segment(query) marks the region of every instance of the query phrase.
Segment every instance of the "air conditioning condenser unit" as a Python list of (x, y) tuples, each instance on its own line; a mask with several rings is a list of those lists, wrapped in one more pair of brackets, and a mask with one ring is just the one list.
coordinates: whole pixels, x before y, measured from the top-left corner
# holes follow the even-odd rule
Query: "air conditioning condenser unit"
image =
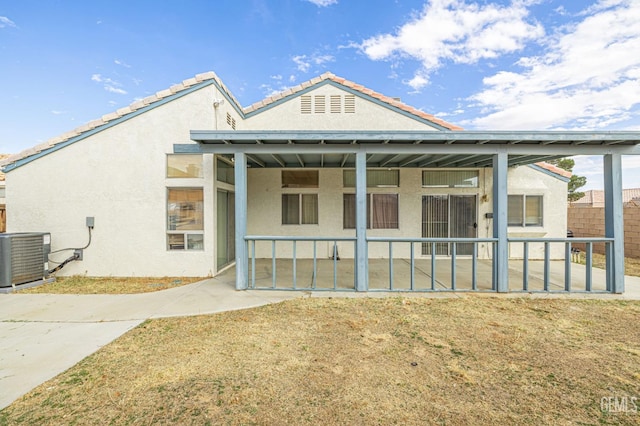
[(37, 233), (4, 233), (0, 234), (0, 290), (24, 284), (46, 279), (48, 272), (48, 256), (50, 251), (51, 241), (50, 233)]

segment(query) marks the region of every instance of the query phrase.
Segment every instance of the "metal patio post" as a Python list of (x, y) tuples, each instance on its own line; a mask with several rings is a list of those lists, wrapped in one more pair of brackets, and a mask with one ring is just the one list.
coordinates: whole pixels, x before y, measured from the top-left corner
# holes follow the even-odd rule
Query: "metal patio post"
[(236, 290), (246, 290), (248, 286), (248, 259), (245, 239), (247, 228), (247, 162), (245, 152), (234, 153), (235, 198), (235, 224), (236, 280)]
[(494, 286), (498, 292), (509, 292), (508, 277), (508, 242), (507, 238), (508, 224), (508, 197), (507, 184), (508, 156), (507, 152), (501, 149), (498, 153), (493, 156), (493, 237), (498, 239), (493, 261), (495, 273), (494, 278), (495, 281)]
[(622, 189), (622, 177), (621, 154), (606, 154), (603, 159), (604, 173), (605, 219), (605, 238), (614, 238), (612, 250), (608, 252), (612, 254), (612, 259), (607, 258), (607, 279), (611, 279), (610, 288), (613, 293), (623, 293), (625, 285), (624, 278), (624, 227)]
[(359, 150), (356, 154), (356, 244), (356, 291), (368, 291), (368, 248), (366, 239), (367, 223), (367, 213), (366, 192), (367, 188), (366, 175), (366, 152)]

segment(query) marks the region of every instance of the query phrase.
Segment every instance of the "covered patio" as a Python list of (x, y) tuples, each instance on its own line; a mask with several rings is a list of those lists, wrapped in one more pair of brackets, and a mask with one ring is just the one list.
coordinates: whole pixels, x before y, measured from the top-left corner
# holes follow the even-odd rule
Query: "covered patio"
[[(330, 260), (334, 279), (353, 276), (352, 285), (344, 288), (357, 291), (392, 290), (434, 290), (438, 289), (505, 292), (516, 291), (552, 291), (556, 288), (566, 291), (602, 291), (616, 293), (624, 293), (624, 251), (621, 156), (639, 154), (640, 132), (565, 132), (369, 131), (191, 131), (191, 137), (197, 144), (174, 144), (174, 153), (205, 153), (229, 156), (233, 159), (235, 183), (235, 247), (236, 290), (273, 287), (257, 285), (258, 277), (264, 280), (263, 262), (270, 262), (277, 276), (278, 265), (287, 263), (274, 254), (271, 259), (256, 259), (255, 241), (293, 241), (291, 278), (298, 276), (299, 268), (307, 268), (306, 275), (316, 279), (330, 269), (314, 252), (313, 259), (296, 259), (295, 238), (275, 235), (247, 235), (247, 166), (265, 168), (274, 167), (355, 168), (355, 237), (350, 239), (354, 246), (354, 258), (337, 261), (337, 256)], [(400, 240), (367, 236), (367, 197), (366, 172), (368, 167), (457, 167), (492, 168), (493, 227), (491, 238), (466, 240), (413, 238)], [(533, 163), (573, 155), (602, 155), (604, 164), (605, 218), (605, 237), (587, 241), (586, 261), (584, 286), (574, 285), (575, 277), (582, 275), (569, 267), (573, 240), (566, 238), (512, 238), (508, 237), (507, 204), (507, 167)], [(434, 255), (423, 259), (414, 255), (415, 247), (422, 244), (449, 244), (453, 249), (446, 262)], [(591, 246), (596, 241), (607, 246), (607, 268), (603, 276), (591, 271)], [(549, 255), (550, 244), (562, 244), (566, 248), (560, 282), (552, 281), (556, 267)], [(370, 259), (368, 253), (371, 244), (388, 244), (388, 259)], [(544, 259), (540, 262), (529, 261), (527, 251), (530, 244), (544, 244)], [(396, 259), (392, 251), (397, 244), (411, 244), (410, 259)], [(509, 244), (523, 244), (523, 260), (509, 259)], [(473, 254), (457, 258), (455, 248), (458, 243), (473, 244)], [(482, 243), (491, 247), (489, 261), (477, 259), (478, 246)], [(336, 241), (341, 239), (330, 235), (318, 235), (308, 241)], [(515, 261), (522, 265), (521, 279), (513, 266)], [(388, 283), (383, 286), (378, 278), (384, 276), (385, 268)], [(297, 277), (292, 284), (291, 289), (308, 288), (297, 285)]]

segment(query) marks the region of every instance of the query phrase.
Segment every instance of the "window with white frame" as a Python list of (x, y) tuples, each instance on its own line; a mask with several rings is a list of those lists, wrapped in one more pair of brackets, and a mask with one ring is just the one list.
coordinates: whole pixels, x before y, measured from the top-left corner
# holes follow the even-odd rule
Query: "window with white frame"
[(202, 178), (203, 176), (202, 172), (203, 168), (203, 157), (199, 154), (168, 154), (167, 157), (166, 178)]
[(294, 189), (319, 188), (319, 170), (281, 170), (281, 185), (283, 189), (282, 198), (282, 225), (297, 225), (318, 224), (318, 194), (307, 192), (289, 192), (288, 190)]
[[(367, 195), (367, 228), (372, 229), (399, 229), (399, 211), (398, 194), (392, 193), (372, 193)], [(343, 225), (344, 229), (354, 229), (356, 224), (356, 194), (343, 194)]]
[(422, 176), (422, 187), (466, 188), (477, 188), (478, 184), (479, 172), (476, 170), (424, 170)]
[(227, 183), (233, 185), (235, 182), (235, 175), (234, 168), (233, 164), (218, 157), (216, 160), (217, 171), (216, 169), (216, 181)]
[(282, 188), (319, 188), (319, 170), (281, 170), (281, 178)]
[(318, 194), (293, 193), (291, 194), (287, 193), (282, 195), (282, 225), (295, 225), (318, 224)]
[(167, 250), (204, 250), (203, 230), (204, 216), (203, 188), (167, 188)]
[[(399, 170), (377, 169), (368, 169), (366, 172), (367, 187), (372, 188), (399, 187)], [(356, 175), (354, 170), (343, 170), (343, 186), (346, 188), (351, 188), (355, 187)]]
[(508, 226), (543, 226), (543, 196), (539, 195), (508, 195)]

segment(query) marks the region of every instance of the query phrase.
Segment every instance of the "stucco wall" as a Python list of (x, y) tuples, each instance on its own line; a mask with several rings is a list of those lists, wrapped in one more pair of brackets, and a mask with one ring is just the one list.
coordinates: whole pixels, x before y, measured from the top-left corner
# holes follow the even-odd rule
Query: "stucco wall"
[[(282, 190), (281, 185), (280, 169), (249, 169), (248, 174), (248, 233), (254, 235), (348, 237), (355, 237), (355, 229), (343, 229), (343, 193), (354, 193), (353, 188), (343, 188), (341, 169), (319, 169), (319, 189)], [(422, 169), (406, 168), (400, 170), (400, 188), (370, 188), (369, 192), (399, 194), (399, 229), (368, 229), (367, 236), (418, 238), (422, 236), (422, 196), (440, 194), (477, 195), (477, 234), (479, 238), (492, 237), (493, 221), (485, 217), (486, 213), (492, 212), (492, 169), (480, 169), (479, 188), (422, 188)], [(508, 190), (510, 194), (543, 195), (543, 227), (509, 227), (509, 235), (516, 237), (563, 237), (566, 233), (566, 183), (558, 179), (525, 166), (511, 169), (508, 174), (509, 183)], [(319, 217), (317, 225), (282, 225), (281, 198), (282, 193), (317, 193), (319, 201)], [(388, 258), (388, 244), (370, 243), (368, 255), (372, 258)], [(300, 257), (312, 257), (312, 243), (298, 242), (295, 254)], [(338, 242), (339, 256), (344, 257), (353, 257), (353, 242)], [(331, 257), (333, 243), (319, 242), (317, 248), (319, 257)], [(257, 242), (257, 257), (271, 257), (271, 243)], [(408, 258), (410, 254), (409, 244), (398, 244), (394, 244), (394, 256)], [(530, 244), (530, 258), (544, 258), (544, 249), (542, 244)], [(288, 242), (278, 242), (278, 254), (289, 257), (292, 253), (292, 244)], [(552, 244), (551, 257), (561, 259), (564, 255), (564, 245)], [(513, 243), (510, 248), (510, 257), (522, 257), (522, 244)], [(490, 249), (482, 243), (479, 247), (479, 257), (490, 258)], [(420, 247), (416, 246), (416, 255), (420, 255)]]
[[(7, 173), (8, 232), (47, 231), (52, 233), (52, 250), (69, 247), (80, 247), (86, 244), (88, 238), (85, 216), (96, 217), (91, 246), (85, 250), (83, 262), (72, 262), (63, 270), (64, 274), (86, 274), (94, 276), (206, 276), (214, 272), (214, 227), (208, 225), (214, 223), (213, 155), (205, 156), (203, 179), (166, 179), (166, 154), (173, 152), (174, 143), (190, 143), (189, 129), (215, 128), (212, 99), (220, 96), (213, 86), (208, 86), (96, 134)], [(166, 246), (166, 186), (204, 186), (205, 218), (205, 250), (188, 252), (167, 251)], [(51, 256), (56, 260), (62, 260), (71, 253), (67, 252)]]

